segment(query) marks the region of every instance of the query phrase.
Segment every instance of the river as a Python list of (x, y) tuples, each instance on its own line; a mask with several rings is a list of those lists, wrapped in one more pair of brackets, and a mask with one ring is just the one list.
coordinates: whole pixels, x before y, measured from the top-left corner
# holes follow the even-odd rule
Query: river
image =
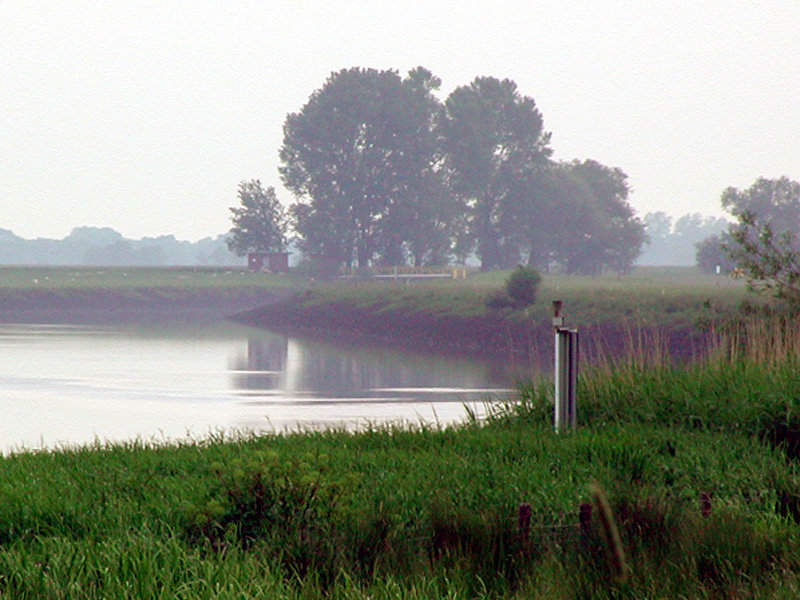
[(502, 364), (398, 351), (385, 348), (297, 338), (227, 322), (165, 322), (102, 324), (0, 323), (0, 411), (2, 415), (0, 447), (4, 453), (25, 449), (55, 448), (98, 442), (140, 440), (151, 443), (201, 438), (224, 432), (279, 432), (325, 427), (362, 427), (369, 424), (404, 423), (444, 424), (465, 419), (468, 409), (481, 416), (491, 402), (514, 397), (513, 372)]

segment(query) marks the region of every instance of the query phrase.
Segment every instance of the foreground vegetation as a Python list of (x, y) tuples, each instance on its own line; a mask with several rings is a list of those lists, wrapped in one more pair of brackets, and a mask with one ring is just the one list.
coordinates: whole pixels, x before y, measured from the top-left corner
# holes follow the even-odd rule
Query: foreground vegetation
[[(453, 428), (374, 428), (360, 432), (331, 431), (257, 438), (218, 439), (155, 448), (143, 443), (12, 455), (0, 461), (0, 587), (3, 598), (577, 598), (795, 598), (800, 590), (800, 489), (795, 440), (800, 439), (799, 326), (794, 321), (723, 331), (709, 360), (679, 369), (661, 361), (657, 349), (644, 345), (629, 361), (583, 373), (580, 383), (580, 427), (575, 433), (553, 434), (547, 388), (533, 385), (523, 390), (521, 401), (495, 410), (485, 423), (471, 421)], [(593, 481), (606, 493), (621, 542), (607, 543), (600, 501), (589, 491)]]

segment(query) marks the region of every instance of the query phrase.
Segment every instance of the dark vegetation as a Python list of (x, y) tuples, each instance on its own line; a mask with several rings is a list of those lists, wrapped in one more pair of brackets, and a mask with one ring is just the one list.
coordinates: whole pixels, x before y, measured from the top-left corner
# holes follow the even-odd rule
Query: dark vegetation
[(507, 278), (503, 288), (487, 298), (486, 303), (487, 307), (494, 310), (501, 310), (506, 308), (519, 310), (527, 307), (535, 303), (541, 278), (540, 274), (534, 269), (530, 267), (518, 266)]

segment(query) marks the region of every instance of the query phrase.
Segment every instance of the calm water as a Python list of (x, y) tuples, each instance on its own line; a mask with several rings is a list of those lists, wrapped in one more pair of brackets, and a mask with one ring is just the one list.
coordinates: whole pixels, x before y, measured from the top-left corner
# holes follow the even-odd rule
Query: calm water
[(357, 348), (300, 339), (226, 323), (200, 325), (140, 326), (0, 324), (0, 447), (2, 451), (88, 443), (98, 440), (162, 440), (203, 437), (212, 432), (235, 430), (271, 431), (334, 425), (350, 427), (388, 421), (443, 423), (465, 418), (465, 404), (481, 415), (488, 401), (513, 396), (512, 376), (505, 368), (487, 363), (413, 354), (378, 348)]

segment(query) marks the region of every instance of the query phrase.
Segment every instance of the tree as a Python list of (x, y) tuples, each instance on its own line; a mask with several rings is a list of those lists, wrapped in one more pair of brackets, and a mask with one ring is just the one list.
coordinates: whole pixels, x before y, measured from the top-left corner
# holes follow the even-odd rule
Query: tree
[(723, 193), (721, 200), (723, 206), (737, 218), (738, 222), (731, 226), (729, 240), (724, 247), (738, 267), (744, 269), (751, 289), (765, 292), (787, 301), (794, 305), (800, 305), (800, 183), (783, 177), (775, 180), (760, 178), (749, 188), (743, 191), (729, 186)]
[(724, 209), (737, 218), (746, 213), (752, 216), (757, 223), (766, 223), (774, 226), (776, 232), (787, 230), (797, 232), (800, 227), (800, 183), (785, 177), (777, 179), (760, 178), (746, 190), (739, 190), (733, 187), (728, 187), (721, 196), (721, 203)]
[(423, 82), (434, 83), (434, 78), (418, 72), (413, 84), (404, 82), (396, 71), (353, 68), (331, 74), (321, 89), (315, 91), (299, 112), (288, 115), (284, 127), (284, 141), (280, 153), (281, 162), (280, 173), (285, 184), (300, 200), (292, 209), (295, 228), (301, 237), (304, 250), (321, 254), (329, 259), (366, 267), (376, 254), (392, 255), (401, 254), (403, 213), (398, 206), (404, 197), (408, 198), (418, 182), (409, 177), (419, 177), (420, 167), (432, 161), (425, 151), (428, 142), (421, 135), (429, 125), (425, 104), (420, 99), (419, 90), (428, 90)]
[(230, 250), (241, 256), (253, 251), (270, 252), (284, 251), (286, 244), (287, 220), (285, 209), (277, 199), (274, 187), (263, 188), (260, 180), (241, 181), (238, 190), (239, 206), (230, 208), (232, 214), (231, 218), (233, 225), (227, 243)]
[(564, 164), (554, 186), (555, 201), (551, 201), (551, 237), (552, 257), (566, 272), (597, 275), (605, 268), (611, 268), (621, 274), (629, 272), (640, 252), (646, 238), (644, 225), (636, 216), (627, 199), (629, 192), (627, 176), (621, 169), (608, 167), (592, 159)]
[(475, 241), (483, 270), (516, 264), (520, 257), (515, 216), (521, 200), (514, 182), (528, 177), (529, 172), (546, 168), (551, 151), (549, 147), (550, 134), (544, 131), (542, 117), (533, 99), (520, 94), (515, 83), (509, 79), (501, 80), (491, 77), (478, 77), (471, 84), (457, 88), (446, 100), (442, 129), (445, 154), (453, 188), (470, 205), (470, 231)]
[(650, 243), (667, 238), (672, 232), (672, 218), (662, 211), (648, 213), (644, 216), (643, 221), (648, 238)]
[(465, 212), (463, 204), (447, 187), (441, 146), (440, 133), (443, 104), (434, 94), (442, 82), (426, 69), (417, 66), (402, 81), (403, 88), (410, 95), (407, 99), (408, 123), (414, 127), (414, 134), (410, 140), (412, 144), (405, 172), (400, 173), (398, 193), (382, 223), (380, 236), (382, 244), (379, 253), (381, 261), (388, 265), (404, 264), (409, 256), (416, 267), (425, 264), (441, 264), (448, 261), (462, 222), (459, 218)]
[(703, 272), (711, 274), (726, 274), (731, 272), (736, 266), (729, 254), (725, 250), (725, 246), (730, 243), (730, 236), (726, 231), (706, 238), (696, 244), (696, 264)]
[[(663, 212), (647, 213), (643, 220), (645, 224), (647, 237), (646, 247), (638, 261), (639, 264), (654, 265), (688, 265), (697, 263), (697, 246), (711, 237), (715, 237), (727, 230), (728, 222), (724, 217), (705, 216), (698, 213), (687, 213), (674, 220)], [(704, 257), (712, 247), (704, 244)], [(716, 266), (723, 263), (717, 262), (711, 267), (714, 271)], [(714, 260), (708, 255), (709, 260)]]

